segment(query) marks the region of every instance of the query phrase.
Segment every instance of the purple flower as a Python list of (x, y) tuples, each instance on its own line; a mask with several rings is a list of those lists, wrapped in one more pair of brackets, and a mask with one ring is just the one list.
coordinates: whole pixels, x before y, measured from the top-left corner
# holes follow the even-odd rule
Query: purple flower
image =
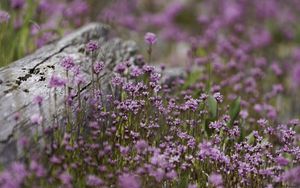
[(13, 9), (22, 9), (23, 8), (25, 4), (25, 0), (10, 0), (10, 4)]
[(152, 45), (156, 43), (157, 39), (157, 36), (153, 33), (149, 32), (145, 34), (144, 39), (147, 44)]
[(140, 140), (136, 142), (135, 147), (136, 148), (138, 152), (142, 152), (148, 147), (148, 143), (144, 140)]
[(5, 11), (0, 10), (0, 24), (3, 23), (7, 23), (9, 21), (10, 17), (9, 13)]
[(198, 187), (197, 184), (190, 184), (189, 183), (188, 188), (197, 188)]
[(14, 162), (11, 166), (0, 174), (0, 186), (4, 188), (18, 188), (23, 186), (21, 185), (25, 182), (24, 181), (28, 174), (24, 164), (23, 163), (15, 162)]
[(70, 2), (69, 2), (67, 6), (65, 7), (64, 14), (67, 17), (73, 20), (77, 26), (78, 25), (81, 24), (81, 19), (78, 19), (78, 17), (81, 17), (87, 14), (89, 10), (89, 8), (88, 3), (84, 0), (74, 0)]
[(81, 74), (77, 74), (76, 76), (75, 74), (74, 80), (75, 84), (80, 85), (80, 84), (84, 84), (86, 82), (85, 77)]
[(102, 62), (96, 62), (94, 65), (93, 69), (95, 74), (98, 74), (103, 70), (104, 66), (104, 62), (100, 61)]
[(43, 121), (43, 117), (39, 114), (33, 114), (30, 118), (30, 119), (33, 124), (41, 125), (42, 121)]
[(53, 74), (50, 79), (49, 83), (49, 87), (52, 88), (57, 88), (65, 86), (66, 82), (66, 80), (60, 77)]
[(152, 176), (154, 177), (157, 182), (161, 182), (165, 176), (165, 172), (162, 168), (158, 168), (158, 169), (152, 172), (151, 175)]
[(57, 37), (56, 33), (52, 32), (53, 31), (49, 31), (47, 32), (43, 32), (41, 36), (39, 36), (37, 41), (36, 42), (37, 47), (41, 47), (47, 44), (57, 38)]
[(112, 85), (117, 86), (122, 86), (124, 82), (124, 79), (121, 77), (117, 76), (113, 78), (112, 79)]
[(67, 70), (67, 71), (72, 69), (75, 65), (74, 60), (72, 57), (68, 56), (66, 57), (64, 57), (61, 61), (61, 63), (60, 61), (62, 67), (66, 70)]
[(270, 32), (267, 30), (256, 30), (255, 32), (254, 30), (251, 36), (251, 41), (254, 46), (255, 47), (257, 48), (264, 47), (270, 44), (271, 40), (272, 40)]
[(166, 174), (166, 177), (172, 180), (176, 179), (177, 178), (177, 174), (175, 170), (172, 170)]
[(274, 62), (271, 66), (272, 71), (274, 72), (276, 76), (281, 76), (283, 73), (283, 71), (279, 65), (275, 63)]
[(143, 71), (145, 71), (145, 72), (150, 74), (154, 72), (155, 71), (155, 67), (150, 65), (144, 65), (143, 67)]
[(56, 156), (54, 155), (50, 158), (50, 162), (54, 164), (61, 164), (62, 160)]
[(86, 51), (89, 52), (95, 52), (98, 48), (99, 50), (99, 46), (98, 42), (95, 41), (91, 41), (87, 43), (86, 46)]
[(141, 187), (140, 182), (140, 181), (137, 176), (132, 174), (125, 173), (121, 175), (120, 175), (118, 179), (118, 183), (120, 187), (121, 188), (139, 188)]
[(300, 185), (300, 177), (299, 179), (300, 171), (300, 166), (298, 166), (296, 167), (291, 169), (287, 171), (282, 175), (282, 179), (287, 182), (297, 185)]
[(300, 87), (300, 64), (296, 64), (294, 68), (293, 67), (292, 78), (292, 82), (294, 87)]
[(143, 73), (143, 70), (137, 67), (133, 67), (131, 70), (130, 75), (133, 77), (138, 77), (142, 75), (143, 75), (144, 71)]
[(209, 177), (208, 179), (209, 183), (213, 184), (213, 185), (218, 187), (221, 186), (222, 186), (223, 182), (222, 176), (221, 175), (216, 173), (212, 173)]
[(125, 156), (129, 153), (130, 149), (127, 145), (127, 147), (121, 146), (120, 147), (120, 153), (124, 156)]
[(88, 175), (86, 179), (86, 184), (89, 186), (99, 187), (100, 186), (103, 184), (103, 180), (102, 180), (96, 176), (94, 175)]
[(124, 73), (124, 71), (125, 71), (127, 67), (125, 63), (121, 63), (117, 64), (114, 70), (116, 70), (114, 71), (120, 74)]
[(222, 103), (223, 101), (223, 95), (222, 97), (221, 93), (217, 92), (218, 93), (214, 93), (213, 96), (217, 101), (218, 103)]
[(63, 172), (63, 173), (59, 175), (59, 178), (64, 185), (70, 185), (72, 180), (72, 176), (67, 172)]
[(30, 163), (30, 167), (29, 165), (30, 170), (34, 172), (37, 177), (44, 177), (46, 175), (46, 171), (42, 165), (40, 164), (38, 164), (38, 162), (34, 160), (33, 159)]
[(29, 139), (27, 137), (23, 136), (18, 140), (18, 144), (23, 148), (26, 148), (29, 144)]
[(0, 174), (0, 183), (1, 187), (6, 188), (17, 188), (22, 187), (22, 185), (24, 182), (28, 174), (24, 164), (23, 163), (15, 162), (10, 166), (10, 168), (4, 171)]
[(151, 72), (150, 79), (151, 81), (157, 83), (160, 79), (161, 78), (161, 74), (154, 72), (152, 74)]
[(27, 175), (26, 167), (24, 166), (25, 165), (19, 162), (14, 162), (11, 166), (11, 171), (15, 173), (16, 175), (16, 180), (20, 180), (24, 179)]
[(33, 101), (34, 103), (40, 106), (41, 106), (44, 99), (42, 96), (39, 95), (35, 97)]
[(230, 23), (234, 21), (240, 17), (242, 12), (241, 8), (237, 3), (227, 2), (229, 3), (225, 3), (224, 8), (224, 14), (225, 20), (229, 22)]
[(161, 167), (165, 167), (169, 164), (168, 163), (166, 159), (166, 156), (162, 154), (156, 153), (154, 153), (154, 154), (151, 158), (150, 160), (151, 164), (156, 165)]
[(278, 165), (283, 166), (287, 166), (289, 164), (289, 160), (281, 156), (278, 156), (275, 160)]

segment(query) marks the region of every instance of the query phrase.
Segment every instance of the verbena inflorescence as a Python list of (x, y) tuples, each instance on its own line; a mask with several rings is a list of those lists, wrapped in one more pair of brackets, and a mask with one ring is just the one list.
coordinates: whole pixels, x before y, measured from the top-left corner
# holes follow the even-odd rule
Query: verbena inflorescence
[[(30, 117), (36, 137), (30, 138), (21, 137), (19, 142), (24, 154), (20, 160), (13, 163), (0, 174), (0, 186), (5, 187), (119, 187), (124, 188), (155, 187), (292, 187), (300, 186), (300, 172), (299, 121), (299, 113), (295, 96), (299, 95), (300, 77), (300, 67), (299, 32), (296, 27), (299, 16), (300, 5), (298, 1), (274, 1), (249, 0), (237, 1), (230, 0), (218, 1), (192, 1), (185, 3), (181, 1), (147, 1), (126, 0), (110, 3), (100, 14), (100, 18), (112, 24), (118, 24), (140, 33), (146, 33), (144, 37), (145, 55), (139, 55), (134, 59), (118, 63), (113, 70), (113, 76), (109, 82), (109, 95), (104, 89), (101, 77), (108, 65), (96, 58), (102, 54), (101, 45), (98, 41), (90, 41), (85, 46), (85, 55), (89, 56), (90, 78), (85, 78), (81, 67), (77, 66), (76, 61), (86, 61), (68, 56), (62, 58), (60, 64), (66, 73), (61, 75), (54, 74), (50, 77), (48, 86), (51, 90), (51, 101), (57, 110), (59, 105), (63, 106), (62, 114), (53, 114), (50, 126), (46, 126), (44, 113), (42, 107), (44, 100), (41, 96), (36, 96), (33, 102), (41, 110)], [(183, 66), (181, 74), (173, 74), (176, 69), (172, 69), (169, 62), (162, 66), (152, 65), (160, 49), (163, 53), (163, 60), (170, 60), (166, 56), (170, 55), (172, 61)], [(187, 57), (183, 61), (174, 52), (165, 50), (162, 45), (174, 46), (184, 42), (187, 46)], [(6, 12), (0, 11), (0, 24), (6, 24), (12, 17)], [(77, 4), (85, 2), (74, 0), (71, 4), (77, 3), (75, 10), (85, 15), (86, 8)], [(17, 10), (24, 8), (24, 1), (12, 1), (11, 6)], [(58, 89), (64, 92), (64, 103), (60, 104), (56, 102)], [(88, 92), (80, 92), (86, 83), (91, 83)], [(65, 14), (73, 18), (84, 18), (71, 16), (73, 10), (67, 8)], [(30, 147), (39, 143), (41, 147), (34, 149)]]

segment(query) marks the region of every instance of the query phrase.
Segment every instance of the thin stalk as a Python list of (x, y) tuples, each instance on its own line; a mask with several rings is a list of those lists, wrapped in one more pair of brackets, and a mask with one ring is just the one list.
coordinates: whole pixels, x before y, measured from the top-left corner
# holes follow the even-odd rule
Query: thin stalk
[(150, 43), (147, 53), (148, 51), (148, 62), (150, 65), (151, 61), (152, 50), (152, 46)]
[(92, 83), (93, 97), (95, 94), (95, 86), (94, 73), (94, 69), (93, 71), (94, 67), (94, 60), (93, 55), (94, 55), (92, 52), (92, 64), (91, 69), (92, 79)]

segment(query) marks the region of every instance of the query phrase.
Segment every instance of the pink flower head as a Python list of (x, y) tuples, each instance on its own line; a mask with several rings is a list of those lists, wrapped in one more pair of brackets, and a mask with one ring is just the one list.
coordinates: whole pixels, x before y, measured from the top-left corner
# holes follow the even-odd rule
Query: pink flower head
[(10, 17), (9, 13), (8, 13), (5, 11), (0, 10), (0, 24), (3, 23), (7, 23), (9, 21)]
[(300, 64), (296, 64), (293, 68), (292, 77), (292, 84), (295, 88), (300, 87)]
[(156, 43), (157, 39), (157, 36), (153, 33), (149, 32), (145, 34), (144, 39), (147, 44), (152, 45)]
[(119, 187), (122, 188), (139, 188), (141, 187), (140, 182), (137, 176), (136, 176), (132, 174), (123, 174), (121, 175), (120, 175), (118, 179)]
[(10, 4), (13, 9), (22, 9), (25, 5), (25, 0), (10, 0)]
[(46, 171), (44, 167), (35, 160), (32, 160), (30, 163), (29, 169), (34, 172), (37, 177), (42, 177), (46, 175)]
[(43, 121), (43, 117), (41, 115), (37, 114), (33, 114), (30, 119), (33, 124), (41, 125), (42, 121)]
[(66, 84), (66, 80), (60, 77), (53, 74), (50, 79), (49, 83), (49, 87), (51, 88), (55, 88), (62, 87)]
[(74, 59), (72, 57), (68, 56), (66, 57), (64, 57), (61, 62), (61, 66), (66, 70), (70, 70), (75, 66)]
[(72, 180), (72, 176), (67, 172), (63, 172), (63, 173), (59, 175), (59, 178), (64, 185), (70, 185)]
[(75, 84), (80, 85), (81, 84), (85, 84), (86, 82), (85, 77), (81, 74), (79, 74), (75, 76), (74, 79)]
[(289, 164), (289, 160), (283, 157), (283, 156), (279, 156), (275, 158), (275, 161), (278, 165), (283, 166), (287, 166)]
[(216, 173), (213, 173), (209, 176), (208, 181), (215, 186), (220, 187), (222, 186), (223, 182), (222, 176), (221, 175)]
[(300, 185), (300, 181), (299, 177), (300, 171), (300, 166), (298, 166), (293, 168), (283, 173), (285, 174), (282, 175), (282, 179), (287, 182), (292, 183), (295, 185)]
[(135, 147), (138, 152), (142, 152), (147, 149), (148, 145), (148, 143), (144, 140), (138, 140), (135, 145)]
[(97, 62), (94, 64), (93, 71), (94, 69), (94, 73), (98, 74), (102, 71), (104, 67), (104, 63), (102, 62)]
[(89, 186), (99, 187), (100, 186), (103, 184), (103, 180), (102, 180), (96, 176), (94, 175), (88, 175), (86, 179), (86, 184)]
[(95, 41), (91, 41), (87, 43), (86, 46), (86, 51), (89, 52), (95, 52), (98, 48), (99, 50), (99, 46), (98, 42)]
[(40, 106), (40, 104), (41, 106), (44, 99), (42, 96), (39, 95), (35, 97), (33, 101), (34, 103)]

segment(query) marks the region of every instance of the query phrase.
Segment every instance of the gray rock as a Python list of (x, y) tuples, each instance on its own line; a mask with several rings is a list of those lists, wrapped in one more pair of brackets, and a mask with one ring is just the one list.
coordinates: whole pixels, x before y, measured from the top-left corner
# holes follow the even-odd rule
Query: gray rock
[[(33, 114), (41, 112), (37, 105), (33, 103), (33, 99), (38, 95), (44, 98), (42, 109), (44, 119), (43, 126), (53, 126), (53, 116), (64, 115), (64, 93), (63, 89), (56, 91), (57, 95), (57, 107), (55, 108), (53, 97), (53, 91), (48, 86), (49, 80), (52, 74), (60, 75), (65, 77), (66, 73), (59, 64), (62, 58), (66, 56), (74, 57), (76, 65), (80, 66), (81, 72), (83, 72), (88, 83), (81, 87), (80, 94), (82, 95), (91, 89), (91, 64), (92, 56), (86, 54), (84, 49), (87, 42), (91, 40), (95, 40), (99, 42), (101, 48), (97, 58), (105, 63), (105, 67), (100, 76), (100, 84), (104, 102), (106, 94), (119, 93), (116, 91), (112, 91), (112, 87), (109, 85), (114, 67), (119, 63), (126, 60), (134, 61), (138, 50), (136, 44), (132, 41), (123, 41), (118, 38), (114, 38), (110, 36), (109, 27), (102, 24), (92, 23), (64, 37), (60, 40), (41, 48), (34, 53), (0, 69), (0, 162), (6, 166), (18, 158), (22, 156), (21, 147), (18, 142), (22, 136), (29, 137), (41, 135), (41, 126), (36, 126), (31, 123), (30, 118)], [(185, 72), (183, 68), (173, 68), (165, 71), (163, 75), (162, 81), (167, 83), (179, 76), (185, 76)], [(38, 145), (42, 145), (42, 139)], [(77, 91), (76, 87), (73, 91)], [(32, 145), (30, 147), (37, 147)]]
[[(104, 61), (105, 67), (100, 77), (101, 86), (105, 94), (110, 92), (108, 82), (112, 75), (112, 71), (116, 64), (134, 57), (137, 50), (135, 43), (131, 41), (123, 41), (117, 38), (113, 38), (109, 36), (109, 27), (101, 24), (92, 23), (66, 36), (60, 40), (41, 48), (34, 53), (15, 62), (5, 67), (0, 69), (0, 163), (6, 165), (17, 158), (20, 154), (21, 150), (17, 140), (23, 136), (31, 136), (35, 133), (36, 127), (34, 127), (30, 121), (30, 117), (34, 114), (39, 112), (38, 106), (32, 102), (37, 95), (43, 96), (44, 100), (42, 107), (44, 118), (44, 125), (51, 125), (54, 113), (59, 114), (63, 112), (63, 107), (64, 95), (62, 90), (58, 90), (57, 104), (58, 108), (54, 109), (53, 97), (50, 97), (53, 93), (48, 86), (49, 79), (53, 73), (60, 75), (65, 76), (65, 72), (59, 64), (62, 58), (66, 56), (72, 56), (81, 68), (87, 81), (86, 85), (79, 91), (83, 93), (92, 86), (90, 82), (91, 78), (91, 57), (84, 52), (84, 47), (87, 42), (91, 40), (95, 40), (99, 41), (101, 48), (101, 52), (98, 58)], [(19, 119), (15, 120), (18, 115)]]

